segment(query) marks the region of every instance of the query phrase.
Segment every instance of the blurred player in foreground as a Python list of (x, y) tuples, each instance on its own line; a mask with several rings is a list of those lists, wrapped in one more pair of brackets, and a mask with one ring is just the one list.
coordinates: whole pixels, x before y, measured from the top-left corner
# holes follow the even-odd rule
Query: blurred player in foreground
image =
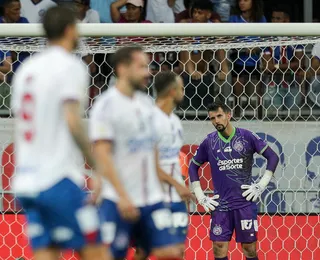
[[(184, 200), (194, 199), (189, 189), (185, 187), (184, 181), (182, 176), (179, 158), (179, 153), (183, 143), (183, 129), (179, 117), (172, 112), (183, 101), (184, 95), (184, 86), (181, 77), (170, 71), (167, 72), (161, 72), (156, 75), (154, 86), (157, 96), (155, 110), (153, 117), (156, 133), (158, 153), (161, 168), (160, 175), (160, 180), (164, 183), (165, 195), (165, 202), (168, 203), (172, 213), (173, 226), (175, 229), (175, 241), (180, 244), (182, 250), (185, 250), (185, 241), (187, 234), (187, 229), (189, 218)], [(140, 249), (134, 259), (146, 259)]]
[(41, 53), (28, 60), (20, 69), (15, 76), (13, 86), (13, 107), (16, 117), (15, 138), (17, 167), (13, 183), (13, 188), (26, 212), (28, 223), (27, 233), (31, 241), (35, 260), (51, 260), (60, 258), (59, 249), (73, 248), (80, 253), (82, 259), (92, 260), (105, 259), (106, 251), (100, 242), (99, 219), (96, 209), (90, 202), (86, 194), (82, 189), (84, 184), (83, 169), (83, 155), (91, 166), (96, 167), (90, 151), (90, 142), (82, 122), (82, 115), (84, 111), (85, 95), (89, 82), (86, 66), (70, 53), (76, 48), (78, 40), (78, 32), (76, 26), (76, 17), (69, 9), (55, 7), (48, 10), (44, 18), (43, 26), (50, 46)]
[[(201, 144), (191, 162), (189, 169), (189, 174), (193, 189), (197, 198), (198, 202), (207, 212), (211, 210), (211, 217), (210, 238), (213, 242), (213, 248), (215, 260), (227, 260), (228, 248), (234, 229), (236, 233), (236, 242), (241, 243), (244, 254), (247, 260), (257, 260), (256, 244), (257, 238), (256, 233), (258, 229), (257, 216), (257, 206), (255, 202), (266, 188), (272, 177), (278, 164), (279, 159), (277, 155), (266, 143), (255, 134), (247, 130), (233, 127), (230, 121), (231, 115), (231, 111), (224, 103), (216, 102), (208, 107), (208, 111), (209, 117), (213, 125), (217, 130), (207, 136)], [(200, 185), (198, 173), (198, 168), (206, 162), (209, 162), (212, 170), (212, 178), (214, 189), (214, 197), (207, 197), (203, 192)], [(258, 183), (252, 183), (252, 167), (254, 162), (253, 155), (256, 153), (263, 155), (267, 160), (267, 166), (264, 174)]]
[(111, 245), (111, 251), (115, 259), (125, 259), (131, 239), (135, 239), (147, 254), (151, 253), (159, 259), (180, 259), (184, 252), (177, 246), (170, 233), (172, 227), (171, 212), (164, 205), (164, 193), (159, 178), (160, 169), (155, 151), (156, 141), (153, 120), (154, 106), (148, 96), (140, 91), (144, 89), (149, 74), (148, 69), (148, 60), (146, 55), (139, 46), (121, 48), (114, 55), (114, 68), (117, 79), (116, 85), (101, 95), (96, 102), (92, 110), (89, 125), (90, 137), (94, 145), (94, 153), (97, 160), (103, 164), (105, 180), (102, 193), (103, 200), (100, 208), (102, 221), (104, 242)]

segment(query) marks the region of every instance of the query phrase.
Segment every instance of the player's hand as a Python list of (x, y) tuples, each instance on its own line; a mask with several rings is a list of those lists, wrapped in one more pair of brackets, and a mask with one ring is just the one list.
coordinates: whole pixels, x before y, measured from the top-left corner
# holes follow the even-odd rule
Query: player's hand
[(241, 185), (241, 189), (245, 191), (242, 194), (242, 196), (246, 198), (247, 201), (251, 201), (255, 202), (260, 197), (264, 190), (264, 188), (258, 183), (253, 183), (255, 184), (247, 185)]
[(120, 198), (117, 205), (119, 212), (123, 219), (134, 222), (138, 220), (140, 216), (140, 212), (139, 209), (134, 206), (130, 199), (124, 197), (120, 197)]
[(186, 187), (184, 185), (180, 185), (176, 187), (175, 187), (178, 193), (182, 200), (186, 201), (190, 201), (191, 200), (195, 202), (196, 202), (196, 198), (194, 194)]
[(219, 202), (215, 200), (219, 199), (219, 195), (217, 194), (212, 197), (205, 196), (199, 200), (198, 201), (201, 206), (207, 211), (205, 212), (210, 212), (215, 210), (215, 209), (219, 204)]

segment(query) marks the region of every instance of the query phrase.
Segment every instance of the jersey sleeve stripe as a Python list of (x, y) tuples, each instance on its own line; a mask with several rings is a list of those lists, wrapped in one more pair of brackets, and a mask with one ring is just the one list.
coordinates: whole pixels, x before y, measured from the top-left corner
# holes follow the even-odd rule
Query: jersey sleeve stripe
[(268, 144), (259, 152), (259, 153), (261, 156), (268, 147)]
[(193, 157), (191, 161), (195, 164), (200, 167), (203, 163), (197, 162)]

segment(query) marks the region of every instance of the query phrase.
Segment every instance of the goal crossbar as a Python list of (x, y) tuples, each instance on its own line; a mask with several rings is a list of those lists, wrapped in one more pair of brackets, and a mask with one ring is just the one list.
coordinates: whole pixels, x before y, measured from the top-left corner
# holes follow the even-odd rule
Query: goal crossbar
[[(147, 37), (170, 36), (239, 36), (239, 35), (254, 36), (320, 36), (320, 27), (313, 23), (264, 23), (266, 24), (256, 23), (239, 24), (231, 23), (209, 23), (205, 24), (193, 23), (177, 23), (173, 24), (163, 23), (140, 23), (139, 25), (127, 23), (115, 24), (108, 24), (79, 24), (80, 34), (85, 37), (106, 36), (114, 37), (129, 36), (143, 36)], [(44, 34), (41, 24), (0, 24), (0, 37), (20, 37), (27, 36), (32, 37), (39, 36), (43, 36)]]

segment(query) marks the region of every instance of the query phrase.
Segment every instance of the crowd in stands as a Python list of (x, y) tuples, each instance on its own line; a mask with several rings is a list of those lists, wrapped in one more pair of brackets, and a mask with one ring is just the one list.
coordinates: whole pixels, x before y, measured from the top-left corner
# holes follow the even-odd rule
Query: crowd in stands
[[(306, 46), (281, 46), (265, 48), (245, 48), (228, 51), (223, 50), (185, 51), (153, 54), (149, 72), (154, 75), (160, 70), (173, 70), (184, 78), (186, 98), (182, 108), (191, 111), (200, 110), (215, 97), (223, 98), (235, 108), (235, 117), (240, 117), (245, 115), (244, 111), (260, 107), (265, 108), (268, 113), (275, 115), (274, 111), (299, 111), (306, 103), (308, 92), (313, 91), (314, 97), (318, 97), (320, 85), (318, 78), (320, 63), (320, 44), (313, 46), (311, 62), (306, 57)], [(241, 23), (267, 23), (262, 0), (72, 0), (62, 0), (57, 2), (50, 0), (2, 0), (2, 12), (0, 18), (0, 23), (40, 23), (47, 9), (58, 4), (69, 4), (78, 14), (79, 22), (84, 23), (218, 23), (222, 22)], [(114, 82), (113, 72), (108, 62), (110, 57), (106, 54), (88, 55), (82, 57), (87, 64), (93, 79), (91, 91), (91, 97), (95, 96)], [(9, 108), (10, 83), (13, 73), (24, 59), (31, 54), (23, 52), (18, 53), (6, 51), (0, 51), (0, 93), (3, 99), (2, 108)], [(277, 23), (290, 23), (290, 13), (285, 6), (274, 6), (270, 22)]]

